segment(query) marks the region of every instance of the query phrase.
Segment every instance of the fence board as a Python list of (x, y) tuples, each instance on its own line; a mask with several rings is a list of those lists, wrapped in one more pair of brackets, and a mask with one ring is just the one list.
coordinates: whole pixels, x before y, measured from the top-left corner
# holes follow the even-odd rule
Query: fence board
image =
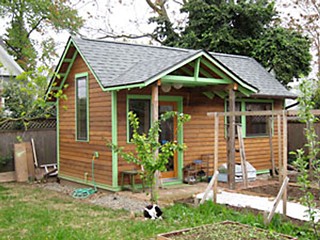
[[(307, 126), (303, 123), (298, 122), (294, 121), (289, 121), (288, 124), (288, 152), (292, 151), (296, 151), (298, 149), (303, 148), (307, 141), (306, 140), (304, 128)], [(320, 134), (320, 123), (315, 123), (314, 125), (316, 133), (318, 136), (319, 138)], [(305, 149), (305, 151), (308, 151), (308, 149)]]
[(0, 166), (0, 172), (14, 171), (13, 156), (14, 143), (17, 143), (17, 136), (21, 136), (24, 141), (30, 141), (31, 138), (33, 138), (35, 142), (35, 146), (39, 163), (39, 165), (44, 164), (57, 163), (56, 146), (56, 129), (37, 129), (35, 130), (29, 130), (25, 132), (21, 131), (6, 131), (0, 132), (0, 156), (4, 157), (9, 155), (13, 157), (6, 166)]

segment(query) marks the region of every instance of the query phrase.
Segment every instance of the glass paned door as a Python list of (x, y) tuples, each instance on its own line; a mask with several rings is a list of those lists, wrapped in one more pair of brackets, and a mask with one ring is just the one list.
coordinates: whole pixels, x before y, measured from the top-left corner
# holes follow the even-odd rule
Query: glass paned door
[[(160, 144), (164, 144), (169, 141), (172, 142), (177, 140), (176, 132), (177, 128), (177, 123), (176, 118), (171, 118), (164, 122), (163, 120), (161, 123), (161, 130), (159, 138)], [(174, 156), (169, 159), (166, 167), (168, 171), (162, 172), (162, 178), (173, 178), (177, 177), (177, 153), (175, 153)], [(159, 102), (159, 116), (164, 113), (170, 111), (177, 111), (177, 103), (175, 102)]]

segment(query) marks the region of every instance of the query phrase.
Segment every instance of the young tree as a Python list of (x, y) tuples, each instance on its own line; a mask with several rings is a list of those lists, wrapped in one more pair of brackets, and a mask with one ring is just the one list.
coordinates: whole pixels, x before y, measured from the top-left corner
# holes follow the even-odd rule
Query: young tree
[[(314, 86), (315, 82), (310, 80), (306, 80), (301, 83), (299, 87), (300, 95), (298, 99), (299, 103), (299, 115), (300, 121), (306, 124), (305, 133), (307, 141), (305, 145), (306, 149), (308, 149), (307, 153), (302, 149), (298, 149), (296, 152), (290, 153), (295, 155), (296, 159), (294, 163), (295, 166), (298, 170), (298, 184), (300, 185), (300, 189), (303, 191), (303, 195), (301, 198), (302, 202), (308, 209), (307, 214), (310, 219), (309, 223), (312, 228), (314, 233), (315, 239), (319, 239), (320, 223), (316, 221), (316, 217), (317, 213), (315, 210), (316, 208), (315, 197), (311, 190), (310, 191), (311, 187), (317, 187), (320, 192), (320, 161), (319, 157), (320, 149), (320, 143), (316, 134), (314, 125), (318, 120), (311, 112), (312, 109), (314, 109), (315, 104), (313, 100)], [(316, 184), (317, 181), (318, 187)]]
[(123, 149), (111, 144), (107, 144), (107, 146), (116, 150), (121, 157), (125, 160), (130, 163), (134, 163), (140, 166), (143, 166), (144, 170), (142, 173), (141, 178), (151, 187), (151, 191), (150, 198), (151, 202), (157, 202), (158, 198), (158, 190), (155, 186), (155, 173), (158, 171), (166, 171), (166, 164), (168, 163), (168, 159), (173, 156), (175, 151), (182, 151), (185, 146), (174, 142), (166, 142), (165, 144), (161, 144), (158, 139), (159, 139), (159, 133), (161, 130), (160, 126), (162, 121), (165, 121), (173, 117), (177, 117), (178, 129), (186, 122), (190, 120), (190, 115), (174, 112), (168, 112), (161, 115), (159, 120), (154, 122), (150, 128), (148, 134), (140, 133), (139, 130), (139, 120), (137, 116), (133, 112), (129, 112), (128, 115), (130, 126), (132, 127), (133, 131), (132, 139), (129, 141), (135, 145), (135, 152), (125, 152)]
[[(0, 17), (4, 21), (6, 21), (6, 32), (4, 36), (4, 41), (10, 54), (14, 56), (23, 69), (28, 71), (35, 69), (36, 62), (38, 57), (43, 62), (50, 60), (55, 54), (55, 44), (54, 40), (50, 35), (50, 31), (57, 32), (63, 30), (67, 30), (72, 34), (77, 32), (84, 22), (82, 18), (78, 16), (77, 10), (73, 9), (71, 6), (70, 0), (57, 0), (53, 1), (49, 0), (43, 0), (39, 1), (31, 0), (14, 0), (10, 1), (4, 0), (0, 0)], [(41, 39), (39, 44), (36, 39), (31, 36), (36, 33), (40, 34)], [(40, 45), (40, 50), (35, 48)]]
[(285, 84), (302, 75), (307, 75), (310, 71), (310, 64), (311, 56), (309, 52), (310, 43), (306, 37), (299, 33), (282, 27), (279, 24), (278, 14), (273, 1), (263, 0), (236, 1), (220, 0), (198, 0), (180, 1), (182, 6), (181, 11), (188, 15), (186, 26), (181, 29), (181, 24), (175, 24), (168, 14), (167, 10), (169, 0), (145, 0), (158, 16), (151, 18), (151, 22), (155, 22), (157, 25), (153, 34), (158, 41), (165, 45), (197, 49), (201, 48), (210, 51), (225, 53), (247, 55), (255, 58), (263, 64), (269, 71), (273, 71), (278, 79)]
[[(0, 124), (10, 121), (16, 122), (26, 129), (27, 129), (29, 121), (41, 118), (47, 118), (55, 115), (55, 106), (45, 100), (45, 96), (47, 85), (47, 77), (50, 72), (47, 67), (40, 67), (35, 70), (24, 72), (20, 75), (14, 78), (13, 77), (8, 81), (4, 83), (2, 95), (5, 99), (5, 105), (3, 109), (0, 109)], [(57, 98), (66, 98), (62, 90), (52, 96), (51, 94), (48, 95)]]

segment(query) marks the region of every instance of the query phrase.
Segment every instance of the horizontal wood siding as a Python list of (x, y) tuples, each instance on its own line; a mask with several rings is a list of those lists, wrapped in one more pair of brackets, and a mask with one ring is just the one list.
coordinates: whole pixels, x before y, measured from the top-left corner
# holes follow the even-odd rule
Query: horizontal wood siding
[[(65, 92), (68, 98), (60, 101), (59, 111), (60, 117), (60, 174), (85, 180), (91, 181), (91, 165), (93, 153), (98, 150), (100, 156), (95, 161), (94, 173), (96, 182), (102, 184), (112, 185), (112, 160), (111, 151), (106, 148), (106, 141), (111, 139), (111, 93), (103, 92), (96, 80), (79, 54), (74, 63), (66, 82), (69, 85)], [(75, 139), (76, 130), (75, 119), (75, 75), (86, 72), (90, 75), (88, 76), (89, 82), (89, 142), (77, 142)]]
[[(168, 94), (159, 91), (160, 96), (183, 96), (183, 112), (191, 115), (191, 121), (184, 125), (184, 142), (187, 147), (184, 153), (184, 167), (195, 160), (204, 158), (204, 155), (211, 155), (210, 160), (210, 166), (213, 167), (214, 141), (214, 118), (206, 116), (208, 112), (224, 112), (224, 100), (216, 96), (211, 100), (196, 89), (183, 88), (179, 90), (172, 89)], [(247, 160), (258, 170), (262, 170), (271, 168), (270, 151), (269, 136), (259, 137), (245, 138), (244, 141)], [(127, 94), (131, 94), (151, 95), (151, 88), (146, 88), (138, 90), (134, 89), (129, 91), (120, 91), (118, 94), (118, 142), (120, 146), (125, 146), (126, 151), (133, 151), (135, 146), (127, 144), (126, 107)], [(225, 133), (225, 121), (223, 117), (220, 117), (219, 126), (219, 165), (227, 161), (227, 155)], [(273, 147), (276, 164), (278, 159), (278, 130), (276, 120), (274, 124)], [(135, 165), (126, 163), (123, 159), (119, 158), (118, 166), (119, 174), (124, 170), (135, 169), (140, 167)], [(274, 109), (278, 110), (282, 109), (282, 101), (276, 100), (274, 103)], [(239, 153), (236, 153), (236, 161), (240, 163), (240, 158)], [(238, 141), (236, 141), (236, 148), (238, 148)]]

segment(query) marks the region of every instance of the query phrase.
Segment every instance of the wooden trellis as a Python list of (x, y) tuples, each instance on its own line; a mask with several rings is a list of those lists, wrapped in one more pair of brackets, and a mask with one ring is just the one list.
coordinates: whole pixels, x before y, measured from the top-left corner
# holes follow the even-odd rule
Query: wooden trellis
[[(298, 116), (298, 111), (292, 111), (280, 110), (278, 111), (246, 111), (216, 112), (210, 112), (206, 115), (214, 117), (214, 166), (215, 172), (218, 168), (218, 161), (219, 145), (218, 141), (219, 135), (219, 121), (220, 117), (227, 118), (225, 117), (250, 116), (258, 116), (269, 117), (270, 121), (277, 122), (278, 132), (277, 130), (278, 146), (278, 157), (279, 179), (280, 186), (287, 177), (287, 161), (288, 153), (287, 124), (287, 116)], [(235, 180), (235, 173), (234, 169), (229, 169), (229, 166), (235, 166), (235, 158), (234, 154), (228, 154), (228, 180), (233, 181), (230, 183), (229, 181), (229, 187), (234, 186)], [(283, 203), (283, 214), (287, 215), (286, 214), (287, 208), (287, 189), (285, 188), (282, 195)], [(228, 127), (228, 134), (229, 138), (235, 139), (235, 131), (230, 130), (235, 128), (235, 121), (229, 121), (233, 127)], [(228, 141), (227, 149), (232, 153), (236, 152), (235, 151), (235, 141)], [(216, 202), (217, 183), (214, 183), (214, 196), (213, 198)], [(320, 110), (311, 110), (312, 114), (316, 115), (320, 115)], [(270, 156), (272, 157), (274, 154), (271, 150)], [(272, 168), (276, 168), (274, 164), (272, 164)], [(273, 147), (272, 145), (269, 147)]]

